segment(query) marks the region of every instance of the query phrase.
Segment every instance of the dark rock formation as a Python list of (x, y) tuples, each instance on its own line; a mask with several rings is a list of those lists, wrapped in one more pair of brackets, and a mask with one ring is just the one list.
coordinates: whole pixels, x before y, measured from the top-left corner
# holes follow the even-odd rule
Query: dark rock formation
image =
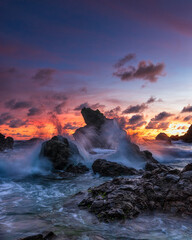
[(59, 170), (63, 170), (68, 168), (68, 170), (78, 171), (80, 172), (85, 171), (86, 167), (82, 165), (73, 166), (71, 165), (74, 165), (70, 158), (74, 155), (78, 155), (76, 156), (81, 157), (76, 145), (71, 142), (68, 141), (67, 138), (65, 138), (61, 136), (54, 136), (52, 139), (47, 141), (42, 144), (41, 152), (40, 153), (40, 157), (46, 157), (52, 162), (54, 169)]
[(89, 171), (89, 168), (88, 168), (84, 165), (80, 163), (76, 165), (74, 165), (70, 164), (66, 169), (65, 171), (68, 172), (76, 174), (81, 174), (85, 173)]
[(95, 111), (90, 108), (86, 108), (84, 107), (81, 111), (83, 117), (85, 122), (88, 126), (93, 126), (99, 129), (104, 124), (107, 119), (98, 109)]
[(6, 139), (4, 135), (0, 133), (0, 151), (4, 151), (6, 149), (12, 149), (13, 148), (14, 140), (12, 137), (7, 137)]
[(123, 165), (119, 164), (115, 162), (108, 161), (103, 159), (99, 159), (95, 160), (92, 166), (93, 171), (94, 173), (98, 173), (102, 176), (110, 176), (112, 177), (124, 175), (135, 175), (140, 173), (136, 170), (137, 169), (127, 167)]
[(192, 125), (191, 125), (188, 130), (187, 133), (180, 137), (180, 139), (187, 143), (192, 143)]
[(80, 202), (79, 207), (88, 209), (91, 212), (95, 214), (100, 220), (109, 222), (115, 220), (123, 220), (127, 218), (132, 218), (145, 211), (150, 211), (155, 210), (180, 214), (192, 215), (192, 174), (191, 165), (186, 166), (181, 172), (177, 169), (170, 168), (161, 164), (147, 163), (145, 168), (145, 172), (141, 178), (134, 179), (124, 178), (116, 178), (97, 187), (91, 188), (88, 191), (88, 195)]
[(23, 238), (18, 239), (20, 240), (54, 240), (58, 239), (56, 235), (52, 232), (48, 232), (48, 233), (33, 235)]
[(170, 144), (171, 142), (171, 138), (167, 136), (168, 135), (164, 133), (160, 133), (156, 136), (156, 140), (161, 141), (162, 141), (166, 142)]

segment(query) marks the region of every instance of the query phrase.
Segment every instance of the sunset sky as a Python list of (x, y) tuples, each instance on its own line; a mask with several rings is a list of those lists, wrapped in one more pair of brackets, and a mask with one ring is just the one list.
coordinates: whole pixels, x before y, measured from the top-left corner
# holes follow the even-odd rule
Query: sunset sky
[(78, 0), (74, 1), (66, 0), (35, 0), (31, 1), (23, 0), (0, 0), (0, 119), (0, 132), (7, 136), (9, 135), (17, 139), (28, 139), (34, 137), (46, 138), (58, 133), (63, 134), (71, 134), (79, 127), (84, 125), (80, 112), (83, 106), (101, 110), (109, 118), (117, 118), (121, 125), (131, 134), (141, 137), (152, 138), (162, 131), (170, 134), (182, 134), (187, 130), (192, 121), (192, 0), (120, 0)]

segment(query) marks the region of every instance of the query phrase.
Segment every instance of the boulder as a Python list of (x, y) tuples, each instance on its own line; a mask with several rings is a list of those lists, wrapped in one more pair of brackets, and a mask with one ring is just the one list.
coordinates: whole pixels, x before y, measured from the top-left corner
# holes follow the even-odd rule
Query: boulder
[[(68, 139), (61, 136), (54, 136), (53, 138), (43, 143), (42, 146), (40, 154), (40, 157), (46, 157), (50, 160), (52, 164), (54, 169), (59, 170), (63, 170), (67, 168), (71, 169), (70, 165), (74, 165), (74, 163), (71, 159), (72, 156), (75, 155), (78, 157), (82, 158), (78, 150), (77, 146), (73, 143), (68, 141)], [(73, 167), (73, 170), (76, 171), (81, 171), (76, 169), (81, 169), (82, 172), (86, 167), (82, 165), (78, 167)]]
[(89, 189), (87, 194), (83, 200), (79, 204), (79, 208), (86, 209), (93, 213), (102, 221), (110, 222), (116, 220), (121, 220), (134, 218), (143, 212), (156, 210), (157, 211), (171, 212), (177, 214), (183, 214), (192, 216), (192, 207), (191, 203), (192, 199), (192, 171), (181, 172), (177, 169), (174, 169), (161, 164), (147, 163), (145, 168), (146, 170), (141, 178), (135, 178), (137, 179), (123, 177), (114, 179), (98, 186)]
[(92, 166), (93, 171), (94, 173), (98, 173), (102, 176), (110, 176), (112, 177), (124, 175), (134, 175), (139, 174), (139, 173), (136, 169), (127, 167), (123, 165), (119, 164), (115, 162), (108, 161), (104, 159), (99, 159), (95, 160)]
[(156, 140), (161, 141), (162, 141), (166, 142), (170, 144), (171, 142), (171, 138), (167, 136), (168, 135), (164, 133), (160, 133), (156, 136)]

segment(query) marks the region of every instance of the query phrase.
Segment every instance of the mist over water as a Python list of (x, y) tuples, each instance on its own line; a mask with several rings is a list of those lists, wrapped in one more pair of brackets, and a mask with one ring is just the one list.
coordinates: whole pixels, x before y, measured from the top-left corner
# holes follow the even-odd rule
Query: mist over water
[[(0, 220), (0, 239), (5, 240), (11, 240), (51, 230), (62, 236), (66, 236), (70, 239), (75, 240), (95, 240), (95, 236), (103, 237), (105, 240), (128, 239), (147, 239), (151, 240), (164, 239), (180, 240), (187, 239), (191, 239), (192, 233), (191, 227), (192, 219), (173, 216), (169, 214), (150, 213), (142, 214), (137, 218), (132, 220), (127, 220), (123, 223), (114, 223), (108, 224), (99, 222), (95, 216), (86, 211), (81, 210), (76, 206), (81, 199), (74, 200), (73, 196), (79, 192), (85, 191), (90, 187), (99, 185), (111, 178), (99, 177), (91, 172), (75, 177), (60, 179), (51, 173), (52, 165), (46, 158), (39, 158), (41, 143), (34, 146), (22, 148), (21, 146), (9, 151), (0, 154), (0, 209), (1, 213)], [(117, 123), (111, 123), (102, 130), (102, 134), (98, 135), (94, 128), (88, 128), (86, 134), (83, 135), (76, 141), (69, 139), (69, 143), (72, 147), (76, 144), (81, 156), (76, 153), (70, 157), (75, 164), (81, 162), (90, 168), (95, 159), (101, 158), (120, 163), (130, 167), (141, 168), (145, 165), (137, 154), (129, 138), (119, 127)], [(149, 149), (160, 162), (181, 168), (187, 162), (192, 161), (191, 157), (192, 149), (190, 145), (184, 144), (178, 142), (170, 146), (153, 144), (141, 146), (142, 150)], [(104, 143), (106, 148), (99, 148), (94, 146), (95, 139)]]

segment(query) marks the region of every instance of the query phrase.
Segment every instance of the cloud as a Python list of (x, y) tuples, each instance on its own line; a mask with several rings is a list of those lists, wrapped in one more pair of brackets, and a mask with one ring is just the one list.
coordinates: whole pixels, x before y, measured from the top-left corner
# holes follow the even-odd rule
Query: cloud
[(52, 78), (53, 74), (57, 71), (54, 69), (49, 68), (45, 68), (43, 69), (39, 69), (36, 73), (32, 78), (33, 80), (41, 86), (43, 86), (50, 82), (51, 80), (52, 82)]
[(119, 69), (115, 72), (112, 74), (117, 77), (118, 77), (123, 81), (130, 81), (138, 79), (140, 79), (151, 82), (155, 82), (157, 81), (159, 76), (163, 76), (164, 75), (163, 72), (165, 66), (164, 63), (160, 63), (154, 64), (152, 62), (148, 61), (149, 62), (144, 61), (140, 61), (137, 67), (131, 66), (124, 68)]
[(5, 112), (7, 113), (2, 113), (0, 116), (0, 125), (1, 125), (5, 124), (8, 120), (12, 119), (12, 117), (9, 113)]
[(143, 116), (141, 115), (133, 115), (129, 120), (128, 124), (132, 125), (140, 123), (143, 119)]
[(105, 105), (100, 104), (98, 103), (90, 105), (90, 104), (86, 102), (84, 103), (83, 103), (78, 106), (74, 108), (74, 111), (79, 111), (83, 109), (85, 107), (86, 108), (90, 108), (94, 110), (100, 108), (102, 109), (105, 108)]
[(123, 66), (123, 65), (136, 57), (136, 54), (131, 54), (133, 53), (129, 54), (124, 57), (117, 62), (114, 66), (115, 68), (119, 68)]
[(58, 114), (62, 114), (64, 112), (62, 111), (63, 107), (67, 104), (66, 103), (64, 100), (63, 102), (55, 106), (54, 111), (55, 112)]
[(155, 121), (161, 121), (166, 119), (173, 115), (174, 114), (169, 113), (164, 111), (165, 112), (162, 112), (155, 116), (156, 117), (151, 120)]
[(156, 97), (151, 96), (147, 101), (146, 104), (150, 104), (156, 102), (163, 102), (163, 100), (159, 98), (158, 100)]
[(136, 113), (142, 112), (149, 107), (144, 103), (140, 104), (139, 106), (139, 104), (134, 106), (131, 105), (126, 109), (122, 112), (123, 114)]
[(104, 114), (106, 117), (113, 118), (118, 117), (118, 113), (121, 111), (121, 107), (119, 106), (116, 107), (110, 110), (105, 112)]
[(5, 103), (5, 107), (13, 110), (20, 109), (29, 108), (32, 104), (31, 102), (27, 101), (21, 101), (15, 102), (17, 101), (13, 99)]
[(187, 116), (182, 120), (185, 121), (190, 121), (192, 118), (192, 116), (190, 115), (188, 116)]
[(18, 128), (22, 126), (26, 125), (27, 121), (24, 121), (20, 119), (13, 119), (15, 120), (11, 120), (8, 124), (10, 128)]
[(63, 128), (64, 129), (75, 130), (79, 127), (76, 125), (76, 123), (71, 124), (73, 123), (66, 123)]
[(181, 112), (181, 113), (188, 112), (192, 112), (192, 106), (188, 105), (189, 106), (184, 107)]
[(28, 113), (27, 116), (36, 116), (41, 114), (42, 112), (42, 110), (38, 108), (34, 107), (32, 108), (30, 108)]

